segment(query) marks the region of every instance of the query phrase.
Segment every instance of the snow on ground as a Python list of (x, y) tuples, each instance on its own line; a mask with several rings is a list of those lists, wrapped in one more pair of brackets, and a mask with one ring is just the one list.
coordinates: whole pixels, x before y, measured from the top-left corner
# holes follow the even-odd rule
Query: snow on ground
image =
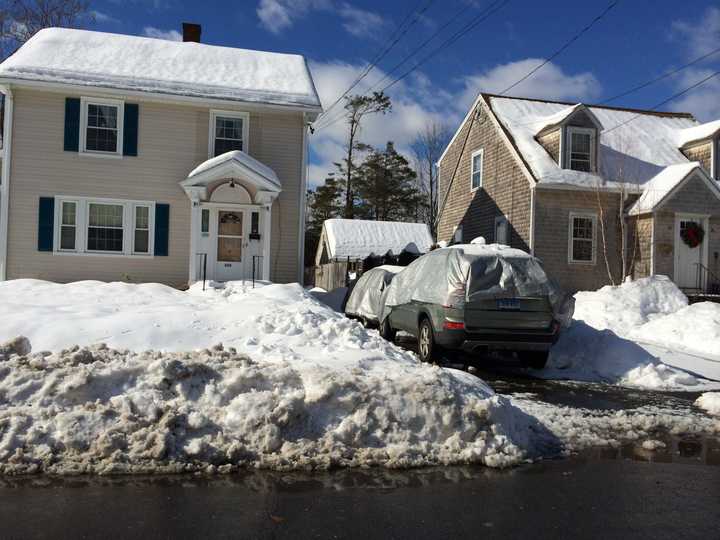
[[(529, 419), (479, 379), (464, 372), (420, 364), (415, 357), (323, 305), (298, 285), (261, 285), (254, 289), (242, 282), (182, 292), (160, 285), (84, 282), (64, 285), (32, 280), (0, 282), (0, 340), (19, 335), (29, 336), (35, 354), (24, 339), (0, 349), (0, 472), (173, 472), (239, 465), (279, 468), (381, 465), (396, 467), (440, 463), (478, 463), (499, 467), (517, 464), (531, 455)], [(145, 352), (150, 346), (166, 352)], [(101, 341), (123, 350), (108, 349)]]
[(696, 400), (695, 405), (705, 410), (710, 414), (720, 416), (720, 392), (709, 392), (703, 394)]
[(627, 283), (616, 287), (608, 286), (593, 292), (580, 292), (575, 295), (576, 303), (573, 325), (561, 335), (559, 342), (552, 349), (549, 364), (545, 370), (534, 373), (540, 377), (611, 383), (653, 389), (696, 391), (720, 387), (720, 364), (720, 306), (705, 303), (688, 306), (687, 299), (671, 280), (660, 275)]

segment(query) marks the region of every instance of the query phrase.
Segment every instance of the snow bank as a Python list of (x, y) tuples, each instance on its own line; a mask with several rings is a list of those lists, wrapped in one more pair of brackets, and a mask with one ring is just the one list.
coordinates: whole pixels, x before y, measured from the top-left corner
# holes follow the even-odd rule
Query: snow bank
[(516, 464), (524, 459), (528, 436), (517, 410), (478, 379), (466, 373), (422, 365), (403, 354), (392, 363), (380, 356), (348, 367), (319, 362), (286, 360), (271, 353), (254, 358), (220, 347), (193, 353), (172, 353), (116, 351), (101, 345), (87, 348), (76, 347), (56, 353), (0, 356), (0, 472), (98, 473), (176, 472), (248, 466), (282, 469), (380, 465), (402, 467), (430, 464), (477, 463), (498, 467)]
[(676, 350), (693, 352), (717, 357), (720, 362), (720, 304), (708, 302), (701, 302), (680, 309), (663, 317), (655, 318), (649, 322), (631, 331), (630, 335), (635, 339), (669, 347)]
[[(161, 285), (84, 282), (62, 285), (33, 280), (0, 282), (0, 334), (26, 335), (37, 344), (32, 356), (26, 339), (16, 339), (0, 349), (0, 472), (169, 472), (247, 466), (281, 468), (381, 465), (396, 467), (441, 463), (475, 463), (498, 467), (517, 464), (530, 454), (528, 418), (475, 377), (465, 373), (421, 364), (412, 353), (406, 352), (322, 304), (297, 285), (261, 285), (255, 289), (243, 282), (181, 292)], [(198, 349), (222, 341), (226, 345), (192, 352), (168, 352)], [(96, 343), (110, 342), (117, 351)], [(166, 352), (145, 352), (150, 346)]]
[(703, 394), (695, 401), (695, 405), (705, 410), (710, 414), (720, 416), (720, 392), (709, 392)]
[(626, 283), (619, 286), (606, 286), (596, 291), (587, 291), (579, 292), (575, 295), (576, 303), (574, 318), (580, 320), (597, 329), (610, 329), (619, 334), (623, 334), (660, 316), (673, 313), (688, 305), (688, 299), (670, 279), (664, 276), (654, 276)]
[(705, 353), (720, 352), (720, 307), (703, 304), (688, 306), (687, 298), (673, 282), (664, 276), (654, 276), (614, 287), (608, 286), (593, 292), (580, 292), (575, 295), (576, 303), (573, 323), (552, 349), (548, 368), (535, 374), (541, 377), (610, 383), (652, 389), (697, 391), (719, 386), (700, 377), (712, 377), (700, 363), (689, 363), (687, 357), (676, 355), (671, 365), (661, 360), (639, 341), (665, 345), (679, 351), (692, 351)]

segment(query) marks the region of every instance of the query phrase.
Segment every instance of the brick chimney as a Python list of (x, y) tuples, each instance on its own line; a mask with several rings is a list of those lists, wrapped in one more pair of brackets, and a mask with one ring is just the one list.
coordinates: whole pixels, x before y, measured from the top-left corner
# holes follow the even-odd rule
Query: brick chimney
[(201, 39), (201, 33), (202, 29), (200, 24), (192, 23), (182, 23), (183, 33), (183, 42), (193, 42), (200, 43)]

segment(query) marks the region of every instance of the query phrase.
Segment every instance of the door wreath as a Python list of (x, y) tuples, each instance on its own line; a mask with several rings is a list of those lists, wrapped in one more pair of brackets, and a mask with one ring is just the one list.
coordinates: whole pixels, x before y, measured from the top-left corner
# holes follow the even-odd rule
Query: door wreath
[(705, 232), (701, 225), (697, 223), (691, 222), (685, 228), (681, 230), (681, 237), (684, 243), (691, 248), (697, 248), (703, 241)]

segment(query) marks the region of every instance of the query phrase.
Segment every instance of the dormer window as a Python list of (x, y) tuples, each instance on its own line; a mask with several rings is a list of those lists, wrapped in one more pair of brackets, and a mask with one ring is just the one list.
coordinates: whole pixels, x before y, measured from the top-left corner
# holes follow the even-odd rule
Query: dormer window
[(567, 150), (565, 160), (565, 165), (568, 169), (585, 172), (594, 172), (596, 169), (595, 160), (596, 162), (596, 130), (593, 128), (585, 128), (569, 126), (567, 129)]

